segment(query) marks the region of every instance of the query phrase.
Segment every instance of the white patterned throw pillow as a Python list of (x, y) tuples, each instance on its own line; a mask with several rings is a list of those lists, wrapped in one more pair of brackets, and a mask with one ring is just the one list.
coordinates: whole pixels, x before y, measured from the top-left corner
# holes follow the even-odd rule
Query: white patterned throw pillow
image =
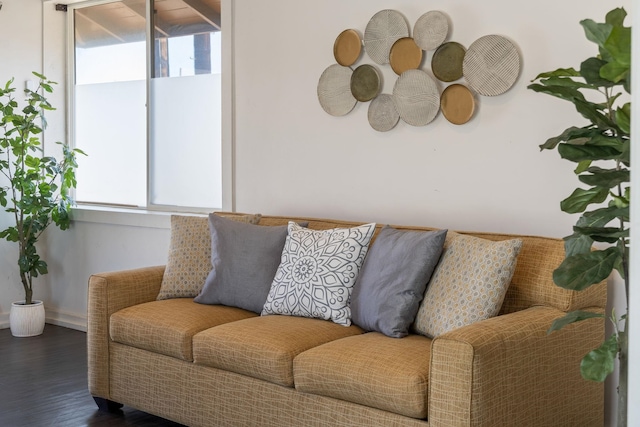
[(476, 237), (452, 233), (451, 239), (447, 241), (441, 257), (428, 285), (425, 296), (419, 308), (413, 327), (415, 332), (433, 338), (444, 333), (497, 315), (500, 310), (516, 266), (517, 258), (523, 242), (519, 239), (492, 241)]
[(317, 318), (328, 320), (346, 326), (351, 325), (351, 315), (349, 301), (352, 289), (365, 257), (372, 237), (375, 231), (374, 223), (351, 228), (322, 230), (311, 230), (300, 226), (293, 222), (288, 222), (288, 234), (282, 254), (282, 257), (261, 315), (275, 314)]

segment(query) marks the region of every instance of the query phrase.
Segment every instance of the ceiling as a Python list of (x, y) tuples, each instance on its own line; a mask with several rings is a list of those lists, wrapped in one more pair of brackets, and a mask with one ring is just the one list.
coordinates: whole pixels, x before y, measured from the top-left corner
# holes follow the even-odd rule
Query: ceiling
[[(122, 0), (117, 2), (75, 9), (76, 47), (83, 48), (133, 42), (145, 40), (146, 23), (146, 0)], [(220, 31), (221, 25), (221, 0), (155, 0), (154, 9), (155, 33), (156, 37), (171, 37)]]

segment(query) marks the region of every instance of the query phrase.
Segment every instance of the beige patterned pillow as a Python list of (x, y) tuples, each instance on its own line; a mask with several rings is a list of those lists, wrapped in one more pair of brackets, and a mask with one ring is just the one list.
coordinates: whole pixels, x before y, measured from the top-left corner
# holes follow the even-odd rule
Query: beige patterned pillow
[[(160, 291), (157, 297), (158, 300), (174, 298), (193, 298), (199, 294), (211, 269), (211, 238), (207, 216), (189, 216), (171, 215), (171, 233), (168, 259), (162, 282)], [(257, 224), (260, 220), (261, 214), (253, 215), (230, 216), (229, 219), (246, 223)]]
[(523, 242), (518, 239), (499, 241), (491, 241), (471, 236), (452, 233), (452, 238), (446, 242), (440, 261), (433, 274), (413, 325), (414, 332), (433, 338), (443, 333), (498, 315), (515, 269), (517, 257)]

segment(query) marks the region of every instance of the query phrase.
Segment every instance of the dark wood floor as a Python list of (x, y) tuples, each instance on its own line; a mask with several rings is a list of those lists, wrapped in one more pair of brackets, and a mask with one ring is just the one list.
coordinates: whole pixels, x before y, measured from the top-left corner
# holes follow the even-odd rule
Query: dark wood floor
[(50, 426), (54, 427), (153, 426), (177, 427), (181, 425), (126, 407), (118, 413), (113, 414), (99, 411), (87, 389), (86, 333), (48, 324), (42, 336), (23, 338), (12, 337), (9, 329), (0, 330), (0, 427), (31, 427)]

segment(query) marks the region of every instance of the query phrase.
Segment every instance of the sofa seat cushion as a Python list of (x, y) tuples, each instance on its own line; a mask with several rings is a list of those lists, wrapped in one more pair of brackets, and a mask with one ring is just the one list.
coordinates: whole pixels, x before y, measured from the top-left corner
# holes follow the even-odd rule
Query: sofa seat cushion
[(294, 379), (296, 389), (303, 392), (335, 398), (384, 410), (415, 418), (425, 418), (427, 414), (427, 398), (431, 339), (417, 335), (409, 335), (403, 338), (391, 338), (377, 332), (371, 332), (334, 341), (311, 349), (297, 356), (294, 361)]
[(110, 335), (112, 340), (120, 343), (189, 361), (193, 361), (192, 346), (192, 337), (199, 332), (221, 324), (256, 316), (256, 313), (233, 307), (204, 305), (193, 302), (193, 298), (178, 298), (150, 302), (132, 306), (121, 310), (112, 315), (110, 321)]
[(289, 387), (293, 386), (293, 360), (298, 354), (317, 346), (338, 339), (363, 333), (362, 329), (354, 325), (347, 327), (325, 320), (281, 315), (271, 315), (247, 319), (211, 328), (195, 335), (193, 339), (194, 363), (234, 372)]

